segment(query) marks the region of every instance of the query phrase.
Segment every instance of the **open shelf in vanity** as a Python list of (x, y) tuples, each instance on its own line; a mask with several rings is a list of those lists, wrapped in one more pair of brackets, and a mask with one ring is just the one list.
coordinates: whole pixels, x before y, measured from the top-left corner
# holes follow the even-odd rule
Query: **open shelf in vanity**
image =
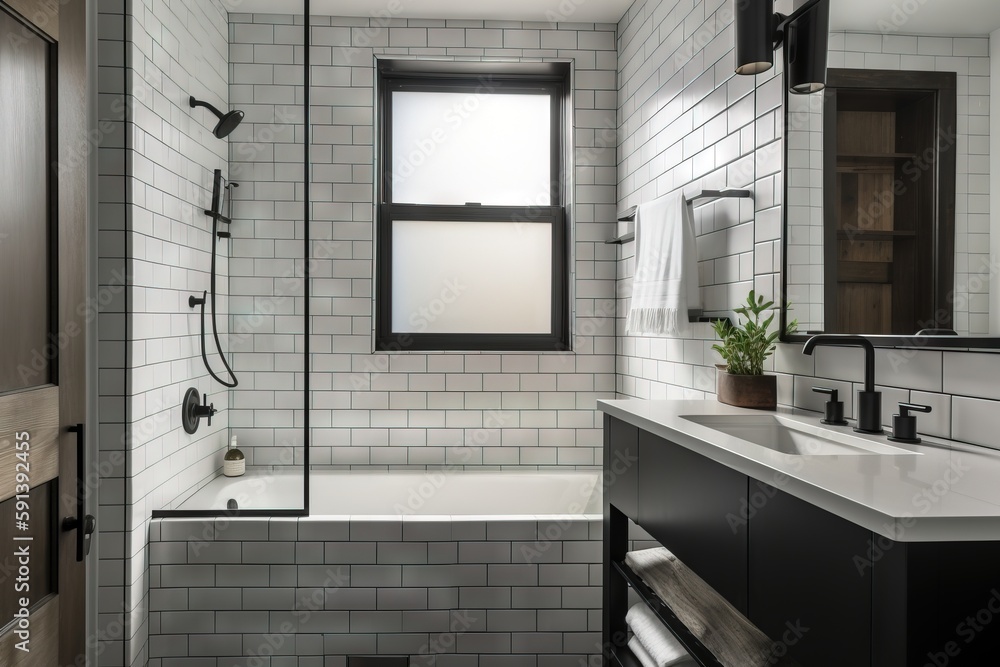
[[(646, 604), (678, 640), (688, 653), (702, 665), (706, 667), (725, 667), (712, 653), (684, 624), (669, 606), (658, 597), (654, 591), (643, 582), (641, 578), (624, 563), (615, 561), (613, 565), (614, 572), (635, 592), (642, 602)], [(616, 659), (622, 663), (622, 667), (629, 667), (628, 660), (638, 665), (638, 661), (627, 647), (615, 647)], [(626, 660), (621, 660), (621, 654), (626, 654)]]

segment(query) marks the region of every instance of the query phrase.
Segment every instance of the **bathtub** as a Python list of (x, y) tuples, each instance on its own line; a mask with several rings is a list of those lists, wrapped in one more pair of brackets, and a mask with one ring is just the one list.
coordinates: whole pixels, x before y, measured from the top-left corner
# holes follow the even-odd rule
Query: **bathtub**
[[(589, 518), (599, 518), (602, 513), (600, 472), (552, 472), (520, 471), (498, 472), (463, 471), (392, 471), (386, 472), (313, 470), (310, 476), (310, 514), (322, 516), (443, 516), (524, 517), (585, 515)], [(245, 476), (236, 478), (218, 477), (195, 493), (177, 509), (184, 510), (225, 510), (234, 499), (239, 509), (300, 509), (303, 496), (301, 470), (283, 471), (249, 470)]]
[[(509, 667), (570, 667), (595, 664), (601, 654), (602, 558), (601, 474), (597, 472), (560, 472), (312, 471), (309, 517), (154, 517), (149, 528), (150, 658), (163, 667), (189, 667), (187, 652), (218, 665), (268, 665), (264, 656), (281, 655), (294, 666), (296, 654), (342, 666), (350, 656), (408, 656), (411, 667), (498, 665)], [(302, 499), (301, 473), (252, 471), (242, 478), (217, 478), (195, 494), (178, 509), (224, 509), (231, 498), (244, 509), (296, 508)]]

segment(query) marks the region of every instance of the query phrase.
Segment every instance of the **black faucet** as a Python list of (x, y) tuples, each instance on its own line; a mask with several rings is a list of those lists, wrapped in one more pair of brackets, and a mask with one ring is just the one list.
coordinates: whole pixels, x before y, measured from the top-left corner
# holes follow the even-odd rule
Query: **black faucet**
[(849, 346), (862, 347), (865, 351), (865, 365), (864, 390), (858, 393), (857, 426), (854, 431), (870, 434), (880, 434), (884, 433), (881, 423), (881, 392), (875, 391), (875, 352), (873, 344), (864, 337), (853, 335), (821, 334), (809, 338), (802, 349), (804, 354), (811, 355), (817, 346)]

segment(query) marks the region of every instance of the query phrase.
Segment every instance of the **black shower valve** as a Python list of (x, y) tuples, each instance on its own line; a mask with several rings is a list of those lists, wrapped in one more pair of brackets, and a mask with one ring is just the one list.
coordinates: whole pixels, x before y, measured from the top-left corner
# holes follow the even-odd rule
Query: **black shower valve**
[(190, 434), (194, 434), (197, 430), (201, 419), (207, 419), (210, 427), (212, 423), (212, 417), (218, 412), (214, 407), (214, 403), (208, 404), (207, 394), (203, 396), (199, 394), (198, 390), (192, 387), (188, 389), (184, 397), (181, 408), (182, 418), (182, 425), (185, 431)]
[(218, 412), (214, 407), (214, 403), (208, 404), (207, 394), (202, 396), (202, 404), (195, 406), (194, 411), (195, 416), (202, 418), (207, 418), (209, 427), (212, 423), (212, 417)]
[(195, 308), (199, 306), (203, 306), (206, 302), (207, 298), (207, 292), (203, 292), (202, 298), (197, 297), (193, 295), (189, 296), (188, 303), (190, 308)]

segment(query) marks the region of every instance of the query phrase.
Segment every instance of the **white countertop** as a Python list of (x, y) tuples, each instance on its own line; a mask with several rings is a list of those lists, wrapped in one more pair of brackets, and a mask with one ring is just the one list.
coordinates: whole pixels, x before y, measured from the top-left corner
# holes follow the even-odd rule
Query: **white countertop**
[[(775, 413), (737, 408), (709, 400), (681, 401), (598, 400), (598, 410), (680, 445), (898, 542), (1000, 540), (1000, 452), (935, 438), (925, 438), (919, 446), (887, 442), (885, 436), (869, 436), (855, 433), (851, 427), (821, 426), (828, 429), (912, 452), (917, 455), (865, 455), (803, 456), (780, 453), (688, 420), (683, 416), (736, 415), (762, 416)], [(819, 425), (821, 414), (799, 410), (779, 409), (776, 413), (806, 424)]]

